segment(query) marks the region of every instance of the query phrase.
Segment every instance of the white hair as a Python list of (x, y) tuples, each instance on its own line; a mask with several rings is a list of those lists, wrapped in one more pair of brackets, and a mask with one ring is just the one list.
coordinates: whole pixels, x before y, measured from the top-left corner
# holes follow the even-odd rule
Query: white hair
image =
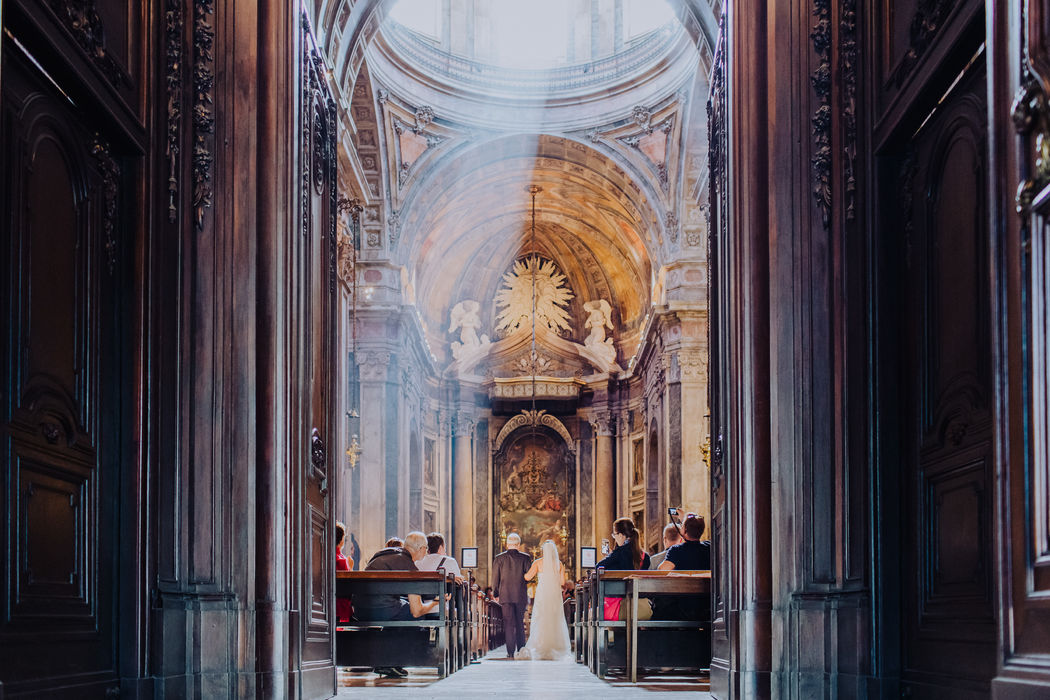
[(521, 538), (519, 534), (514, 531), (507, 536), (506, 541), (508, 545), (513, 544), (521, 544)]
[(404, 549), (414, 553), (422, 549), (426, 549), (428, 545), (426, 535), (422, 532), (418, 531), (408, 532), (404, 540)]

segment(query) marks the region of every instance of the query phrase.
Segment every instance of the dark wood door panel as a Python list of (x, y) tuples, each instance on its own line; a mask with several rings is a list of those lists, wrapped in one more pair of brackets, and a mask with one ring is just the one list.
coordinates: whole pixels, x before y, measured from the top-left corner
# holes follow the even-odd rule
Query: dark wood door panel
[(149, 4), (130, 0), (9, 0), (5, 5), (5, 24), (12, 26), (19, 39), (39, 60), (63, 89), (75, 97), (78, 103), (95, 102), (127, 120), (124, 126), (134, 126), (134, 140), (141, 140), (148, 104), (144, 97), (144, 41), (149, 25)]
[(906, 120), (921, 120), (943, 93), (945, 84), (942, 72), (946, 65), (953, 63), (958, 52), (968, 54), (961, 60), (966, 61), (983, 40), (983, 23), (984, 3), (980, 0), (882, 0), (872, 5), (873, 46), (876, 54), (873, 62), (876, 138), (879, 142)]
[(890, 205), (902, 211), (900, 254), (904, 265), (901, 364), (903, 371), (904, 462), (902, 504), (906, 524), (901, 542), (902, 591), (901, 644), (903, 683), (922, 694), (930, 691), (985, 694), (996, 668), (992, 528), (992, 412), (990, 300), (986, 279), (989, 237), (985, 195), (988, 179), (984, 65), (976, 63), (908, 144), (900, 202)]
[(9, 331), (0, 350), (4, 379), (0, 420), (0, 442), (7, 485), (0, 497), (0, 532), (7, 554), (0, 589), (6, 604), (0, 617), (0, 678), (6, 691), (101, 693), (117, 680), (118, 517), (121, 459), (117, 440), (120, 420), (119, 309), (117, 302), (120, 166), (103, 139), (38, 70), (5, 42), (0, 124), (3, 187), (0, 204), (3, 256), (0, 271), (0, 312)]

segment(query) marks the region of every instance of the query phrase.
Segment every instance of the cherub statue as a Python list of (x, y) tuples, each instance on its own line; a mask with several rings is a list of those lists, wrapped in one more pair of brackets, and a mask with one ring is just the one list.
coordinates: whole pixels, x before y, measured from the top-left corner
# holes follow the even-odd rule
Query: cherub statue
[(451, 323), (449, 329), (450, 333), (460, 329), (460, 342), (451, 342), (451, 350), (454, 358), (459, 358), (487, 348), (490, 344), (489, 336), (484, 334), (479, 337), (477, 329), (481, 327), (481, 321), (479, 316), (480, 304), (476, 301), (467, 299), (458, 303), (451, 311)]

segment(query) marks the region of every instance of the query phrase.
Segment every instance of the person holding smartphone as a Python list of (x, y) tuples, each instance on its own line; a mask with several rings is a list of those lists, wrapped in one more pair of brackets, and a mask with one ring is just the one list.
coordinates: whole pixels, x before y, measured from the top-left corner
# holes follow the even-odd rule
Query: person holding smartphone
[[(612, 536), (617, 546), (611, 553), (596, 564), (596, 568), (603, 568), (607, 570), (649, 570), (651, 565), (649, 555), (642, 549), (642, 537), (631, 518), (623, 517), (613, 522)], [(622, 605), (622, 598), (606, 597), (603, 602), (604, 620), (624, 620), (626, 611)], [(648, 619), (648, 605), (639, 607), (640, 619)]]

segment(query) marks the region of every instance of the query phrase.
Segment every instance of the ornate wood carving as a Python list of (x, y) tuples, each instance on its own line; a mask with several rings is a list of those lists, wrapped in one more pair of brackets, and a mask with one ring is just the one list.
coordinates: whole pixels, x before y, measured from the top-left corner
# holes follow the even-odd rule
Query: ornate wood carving
[(324, 471), (327, 461), (327, 450), (324, 441), (320, 436), (320, 432), (317, 428), (313, 428), (311, 434), (310, 448), (311, 458), (311, 463), (314, 468), (322, 472)]
[(183, 89), (183, 59), (184, 9), (183, 0), (167, 0), (165, 15), (165, 45), (166, 57), (165, 84), (167, 103), (166, 155), (168, 162), (168, 221), (174, 223), (177, 217), (179, 184), (181, 161), (180, 157)]
[(102, 192), (103, 198), (102, 205), (103, 245), (108, 271), (111, 275), (115, 269), (117, 257), (117, 227), (118, 223), (117, 200), (118, 196), (120, 171), (119, 166), (112, 156), (110, 151), (109, 144), (96, 134), (91, 150), (95, 158), (102, 176)]
[(118, 62), (108, 50), (105, 43), (105, 34), (103, 24), (97, 8), (95, 0), (52, 0), (51, 5), (56, 14), (73, 36), (79, 45), (113, 85), (125, 84), (128, 80), (127, 74)]
[(832, 159), (831, 130), (832, 126), (831, 93), (831, 27), (831, 0), (815, 0), (813, 14), (815, 21), (810, 36), (814, 50), (818, 57), (818, 64), (810, 76), (810, 81), (818, 99), (818, 106), (812, 118), (813, 150), (811, 161), (813, 176), (813, 192), (825, 229), (829, 228), (832, 203), (831, 169)]
[(215, 32), (212, 22), (214, 11), (214, 0), (194, 0), (193, 50), (194, 54), (193, 80), (194, 86), (193, 117), (194, 137), (193, 160), (193, 204), (197, 229), (203, 231), (205, 210), (213, 205), (212, 167), (213, 163), (212, 143), (214, 128), (214, 61), (213, 48)]
[(910, 26), (910, 46), (895, 70), (891, 78), (895, 85), (899, 88), (911, 73), (931, 43), (950, 12), (956, 5), (955, 0), (919, 0), (915, 13)]
[(840, 7), (839, 38), (839, 70), (842, 89), (841, 102), (841, 110), (843, 125), (843, 150), (844, 198), (845, 216), (847, 223), (856, 219), (856, 166), (858, 145), (857, 126), (857, 84), (858, 56), (857, 33), (857, 0), (842, 0)]

